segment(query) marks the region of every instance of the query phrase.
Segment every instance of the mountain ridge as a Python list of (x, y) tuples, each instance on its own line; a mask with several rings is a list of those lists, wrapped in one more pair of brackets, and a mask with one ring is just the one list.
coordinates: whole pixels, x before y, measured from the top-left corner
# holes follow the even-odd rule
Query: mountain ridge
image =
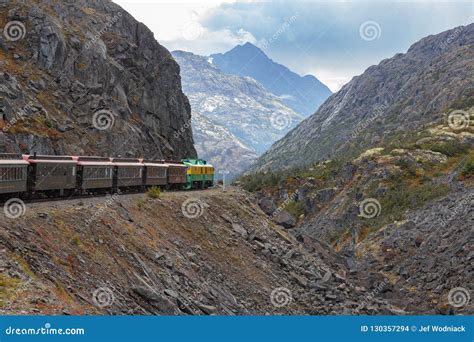
[(306, 117), (314, 113), (322, 102), (333, 93), (327, 87), (313, 75), (307, 75), (301, 76), (292, 71), (287, 67), (270, 59), (263, 51), (251, 43), (248, 42), (242, 45), (238, 45), (232, 49), (224, 53), (215, 54), (209, 55), (213, 63), (225, 72), (241, 76), (248, 76), (253, 78), (259, 82), (269, 91), (280, 97), (289, 107)]
[[(195, 132), (196, 143), (200, 148), (200, 155), (205, 158), (209, 158), (217, 167), (241, 172), (250, 165), (250, 158), (254, 158), (265, 151), (274, 141), (283, 136), (285, 132), (302, 120), (301, 116), (288, 107), (276, 96), (265, 89), (262, 85), (252, 78), (228, 74), (209, 62), (207, 57), (183, 51), (172, 51), (173, 56), (181, 67), (181, 73), (183, 89), (190, 101), (193, 113), (197, 113), (201, 117), (205, 117), (215, 125), (221, 126), (220, 131), (227, 130), (233, 134), (245, 148), (239, 147), (227, 133), (228, 141), (222, 145), (213, 139), (211, 131), (207, 135), (202, 129), (203, 125), (198, 125), (194, 120), (194, 128), (200, 131)], [(234, 146), (238, 151), (228, 154), (230, 146)], [(234, 162), (241, 157), (245, 161), (241, 164)], [(216, 142), (212, 147), (207, 140)], [(223, 156), (218, 156), (220, 150)]]
[[(454, 106), (456, 110), (460, 103), (472, 103), (474, 83), (472, 78), (463, 78), (462, 74), (473, 75), (473, 57), (474, 23), (426, 37), (411, 46), (405, 54), (396, 54), (394, 57), (382, 60), (378, 65), (370, 66), (362, 75), (356, 76), (338, 92), (327, 99), (317, 112), (300, 123), (259, 158), (250, 171), (306, 165), (316, 161), (352, 153), (362, 148), (370, 146), (398, 132), (412, 129), (431, 122), (445, 120), (445, 109)], [(449, 47), (444, 47), (449, 40)]]

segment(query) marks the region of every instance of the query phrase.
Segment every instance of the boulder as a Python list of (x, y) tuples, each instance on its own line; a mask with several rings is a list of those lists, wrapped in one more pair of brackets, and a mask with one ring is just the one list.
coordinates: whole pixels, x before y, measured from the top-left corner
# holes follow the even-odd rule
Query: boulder
[(277, 208), (273, 200), (274, 199), (272, 199), (268, 197), (264, 197), (259, 201), (259, 205), (263, 212), (264, 212), (268, 215), (272, 215), (275, 211)]
[(291, 214), (284, 210), (281, 210), (273, 219), (277, 224), (282, 226), (287, 229), (295, 227), (296, 223), (296, 220)]
[(163, 296), (156, 292), (150, 289), (140, 286), (139, 287), (135, 287), (130, 290), (139, 296), (151, 305), (157, 308), (161, 312), (165, 314), (170, 315), (175, 314), (175, 305), (169, 300)]
[(248, 235), (247, 231), (244, 227), (239, 224), (235, 223), (232, 224), (232, 229), (237, 233), (243, 237), (245, 239), (246, 239)]

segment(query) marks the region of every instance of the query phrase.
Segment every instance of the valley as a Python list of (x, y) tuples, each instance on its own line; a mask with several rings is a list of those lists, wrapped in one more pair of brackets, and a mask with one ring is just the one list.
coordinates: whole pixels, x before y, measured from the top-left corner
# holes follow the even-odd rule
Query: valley
[[(145, 193), (125, 193), (50, 202), (27, 203), (17, 215), (9, 215), (8, 206), (0, 210), (0, 314), (8, 315), (473, 315), (474, 307), (470, 296), (473, 276), (474, 178), (474, 24), (453, 27), (411, 42), (409, 49), (384, 58), (353, 78), (334, 94), (314, 75), (301, 76), (271, 58), (271, 50), (257, 48), (259, 40), (250, 34), (248, 43), (234, 37), (216, 52), (199, 54), (187, 51), (200, 36), (209, 37), (210, 26), (186, 35), (182, 50), (164, 47), (171, 41), (156, 41), (161, 31), (152, 31), (113, 1), (99, 0), (55, 1), (0, 1), (0, 152), (30, 155), (104, 156), (153, 160), (158, 163), (201, 157), (214, 166), (215, 186), (206, 190), (174, 191), (164, 187)], [(13, 40), (7, 29), (13, 22), (22, 33)], [(219, 181), (223, 174), (233, 181), (225, 190)], [(212, 37), (228, 37), (229, 31), (216, 31)], [(24, 177), (7, 170), (1, 177)], [(32, 183), (32, 171), (21, 180)], [(287, 26), (291, 39), (299, 37)], [(140, 169), (134, 179), (144, 180)], [(355, 30), (358, 39), (371, 44)]]

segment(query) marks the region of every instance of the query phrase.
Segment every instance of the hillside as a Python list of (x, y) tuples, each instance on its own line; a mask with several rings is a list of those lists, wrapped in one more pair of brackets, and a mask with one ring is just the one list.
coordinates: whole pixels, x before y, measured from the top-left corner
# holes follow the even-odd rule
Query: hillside
[(432, 312), (434, 305), (440, 313), (474, 313), (473, 304), (455, 308), (446, 305), (444, 300), (451, 289), (458, 287), (468, 288), (474, 273), (472, 266), (472, 227), (474, 220), (472, 201), (474, 194), (474, 129), (458, 131), (442, 126), (432, 126), (406, 139), (403, 145), (379, 147), (362, 152), (360, 156), (350, 161), (330, 160), (315, 164), (308, 169), (295, 169), (280, 173), (270, 173), (245, 177), (243, 181), (245, 187), (255, 193), (263, 210), (275, 221), (275, 210), (292, 215), (296, 221), (291, 232), (296, 237), (310, 237), (329, 244), (344, 259), (363, 286), (381, 282), (387, 286), (397, 288), (396, 292), (383, 293), (382, 297), (398, 307), (408, 311)]
[[(227, 140), (217, 144), (213, 144), (215, 132), (202, 130), (202, 125), (196, 126), (196, 120), (194, 126), (199, 132), (195, 136), (197, 146), (201, 149), (200, 156), (211, 161), (219, 169), (233, 169), (240, 173), (255, 159), (249, 160), (248, 157), (259, 155), (268, 149), (273, 142), (281, 138), (289, 130), (302, 120), (302, 116), (296, 113), (285, 105), (279, 98), (268, 91), (252, 78), (232, 75), (225, 73), (209, 62), (206, 57), (182, 51), (174, 51), (173, 56), (181, 68), (183, 90), (188, 97), (194, 113), (209, 120), (218, 127), (218, 131), (226, 130), (233, 135), (220, 135)], [(221, 157), (227, 153), (227, 147), (239, 145), (230, 158)], [(245, 160), (243, 164), (237, 163), (241, 159)]]
[(280, 227), (273, 224), (255, 203), (255, 199), (242, 190), (232, 188), (225, 193), (218, 189), (196, 192), (166, 192), (158, 199), (150, 199), (144, 194), (116, 194), (108, 198), (78, 199), (60, 202), (27, 204), (24, 216), (14, 219), (2, 217), (0, 221), (0, 314), (88, 314), (139, 315), (152, 314), (170, 315), (317, 314), (367, 313), (374, 314), (401, 312), (385, 301), (377, 299), (366, 300), (370, 287), (359, 287), (351, 280), (343, 260), (327, 249), (326, 245), (314, 243), (310, 252)]
[(413, 132), (429, 123), (445, 121), (451, 111), (458, 109), (466, 110), (473, 106), (474, 94), (474, 24), (427, 37), (412, 45), (406, 54), (397, 54), (392, 58), (384, 60), (378, 65), (369, 67), (362, 75), (355, 77), (338, 92), (330, 97), (315, 114), (301, 123), (260, 157), (252, 170), (276, 169), (305, 165), (331, 158), (345, 156), (353, 157), (366, 148), (389, 140), (398, 134)]
[(177, 159), (196, 156), (191, 130), (186, 124), (190, 119), (190, 104), (181, 89), (179, 67), (169, 52), (156, 41), (151, 31), (114, 3), (104, 0), (80, 0), (72, 1), (0, 1), (0, 27), (10, 27), (0, 35), (0, 132), (0, 152), (11, 152), (82, 155), (86, 154), (136, 156)]
[(313, 75), (300, 76), (286, 67), (272, 60), (260, 49), (249, 42), (239, 45), (225, 53), (214, 54), (210, 56), (212, 63), (225, 72), (232, 74), (251, 77), (259, 82), (270, 92), (280, 97), (282, 101), (296, 112), (306, 117), (314, 113), (323, 102), (332, 94), (330, 90)]
[[(240, 179), (241, 184), (258, 198), (260, 207), (277, 223), (285, 216), (286, 228), (299, 240), (315, 240), (329, 244), (334, 252), (346, 261), (350, 272), (357, 278), (360, 285), (379, 284), (377, 292), (383, 299), (407, 312), (454, 314), (473, 314), (474, 307), (469, 298), (471, 280), (474, 275), (472, 245), (474, 181), (473, 73), (474, 24), (425, 38), (411, 47), (406, 55), (398, 55), (368, 69), (363, 75), (356, 77), (339, 92), (328, 99), (318, 112), (298, 126), (260, 158), (254, 172)], [(456, 289), (461, 289), (461, 305), (447, 304), (447, 300)], [(450, 45), (444, 44), (450, 36)]]

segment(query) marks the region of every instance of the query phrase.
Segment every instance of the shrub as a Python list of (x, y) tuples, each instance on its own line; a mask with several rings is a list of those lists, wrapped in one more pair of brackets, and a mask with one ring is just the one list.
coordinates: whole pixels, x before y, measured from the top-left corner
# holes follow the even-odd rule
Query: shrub
[(161, 197), (161, 191), (159, 187), (155, 186), (154, 186), (149, 189), (148, 189), (147, 193), (146, 193), (148, 197), (156, 199)]
[(304, 213), (304, 206), (303, 202), (299, 201), (298, 202), (292, 201), (286, 205), (283, 209), (292, 215), (297, 220), (298, 220), (300, 215)]
[(402, 170), (407, 172), (408, 175), (413, 177), (416, 176), (417, 172), (416, 174), (417, 169), (415, 163), (405, 159), (401, 159), (397, 161), (396, 160), (395, 165), (399, 166)]
[(243, 176), (240, 180), (244, 189), (250, 192), (258, 191), (265, 187), (273, 187), (279, 184), (285, 177), (282, 172), (268, 172), (264, 173), (260, 172), (252, 174)]
[(457, 141), (450, 141), (443, 143), (432, 146), (430, 148), (432, 151), (439, 152), (449, 157), (451, 157), (467, 153), (468, 149), (468, 145), (466, 144), (461, 143)]
[(471, 156), (466, 163), (463, 168), (461, 172), (461, 176), (466, 178), (474, 176), (474, 157), (472, 156)]
[[(390, 185), (386, 193), (378, 198), (381, 205), (381, 211), (379, 216), (373, 219), (363, 221), (374, 231), (377, 230), (385, 225), (394, 221), (400, 221), (404, 219), (406, 210), (422, 207), (426, 203), (435, 199), (446, 195), (449, 191), (448, 185), (442, 184), (427, 183), (412, 187), (398, 178), (397, 183), (395, 183)], [(375, 197), (377, 196), (373, 193), (368, 196)]]

